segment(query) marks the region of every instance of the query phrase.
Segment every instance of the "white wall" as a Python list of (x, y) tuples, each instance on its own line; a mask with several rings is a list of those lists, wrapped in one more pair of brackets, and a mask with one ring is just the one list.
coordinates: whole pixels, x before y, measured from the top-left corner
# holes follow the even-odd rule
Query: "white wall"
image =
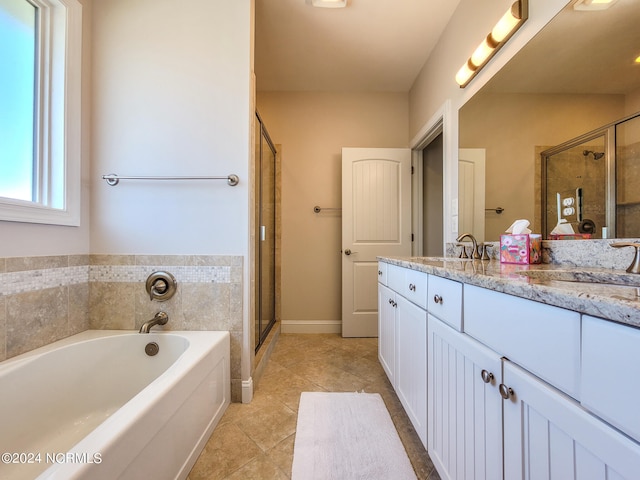
[(91, 107), (91, 21), (93, 0), (78, 0), (82, 5), (83, 26), (82, 31), (82, 118), (81, 177), (82, 181), (81, 198), (81, 223), (79, 227), (58, 226), (0, 221), (0, 257), (11, 257), (32, 256), (88, 254), (90, 246), (89, 226), (90, 184), (90, 129)]
[[(193, 0), (187, 3), (171, 0), (100, 0), (94, 7), (93, 100), (91, 253), (130, 254), (248, 254), (250, 113), (251, 37), (251, 0)], [(123, 180), (117, 187), (107, 186), (100, 176), (108, 173), (127, 175), (177, 175), (224, 176), (233, 173), (240, 177), (240, 185), (231, 188), (223, 181), (136, 182)]]

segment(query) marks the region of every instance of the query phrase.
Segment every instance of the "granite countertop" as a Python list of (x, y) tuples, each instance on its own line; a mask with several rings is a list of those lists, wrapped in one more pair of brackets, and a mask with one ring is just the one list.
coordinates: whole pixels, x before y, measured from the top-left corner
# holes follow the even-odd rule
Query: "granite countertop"
[(465, 283), (602, 318), (633, 326), (640, 327), (640, 275), (628, 274), (624, 271), (601, 268), (588, 268), (547, 264), (529, 265), (502, 264), (496, 260), (465, 260), (454, 258), (430, 257), (377, 257), (380, 261)]

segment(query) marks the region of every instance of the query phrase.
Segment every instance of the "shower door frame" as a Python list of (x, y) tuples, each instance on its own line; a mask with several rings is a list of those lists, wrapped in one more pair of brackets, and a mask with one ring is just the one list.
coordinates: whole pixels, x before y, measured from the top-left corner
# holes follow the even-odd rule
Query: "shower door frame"
[[(256, 301), (255, 316), (256, 330), (254, 336), (254, 353), (257, 353), (275, 324), (279, 317), (279, 260), (278, 256), (279, 246), (279, 224), (278, 220), (279, 200), (278, 178), (279, 162), (278, 151), (271, 138), (258, 112), (255, 111), (257, 127), (260, 135), (258, 143), (259, 144), (255, 168), (256, 174), (256, 202), (257, 206), (256, 213), (256, 234), (255, 297)], [(269, 253), (272, 257), (273, 270), (270, 274), (272, 289), (272, 309), (268, 323), (263, 326), (263, 303), (264, 295), (262, 282), (263, 276), (263, 261), (265, 253), (262, 247), (262, 226), (266, 224), (263, 220), (262, 196), (263, 188), (263, 170), (262, 166), (264, 157), (262, 148), (265, 143), (273, 155), (273, 177), (272, 181), (274, 206), (273, 207), (273, 228), (269, 235), (273, 235), (273, 251)]]
[(606, 164), (605, 196), (606, 200), (605, 217), (605, 221), (608, 231), (608, 237), (615, 237), (616, 229), (616, 177), (615, 126), (623, 121), (623, 119), (592, 131), (546, 150), (540, 153), (541, 163), (540, 179), (541, 195), (541, 209), (540, 213), (541, 221), (541, 228), (543, 235), (547, 236), (547, 164), (550, 157), (600, 137), (604, 137), (604, 145)]

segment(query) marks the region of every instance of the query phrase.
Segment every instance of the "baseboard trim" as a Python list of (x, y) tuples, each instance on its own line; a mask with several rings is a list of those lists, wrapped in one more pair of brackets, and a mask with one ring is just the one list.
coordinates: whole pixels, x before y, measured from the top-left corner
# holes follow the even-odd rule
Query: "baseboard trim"
[(247, 380), (242, 380), (242, 403), (251, 403), (253, 396), (253, 378), (251, 377)]
[(323, 334), (330, 333), (341, 334), (342, 328), (342, 320), (281, 320), (281, 333), (310, 334)]

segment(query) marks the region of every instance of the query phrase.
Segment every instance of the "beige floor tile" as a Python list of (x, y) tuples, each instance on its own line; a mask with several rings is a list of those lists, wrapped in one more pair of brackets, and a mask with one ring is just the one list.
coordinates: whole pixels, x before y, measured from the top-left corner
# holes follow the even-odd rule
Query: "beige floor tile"
[(285, 480), (291, 478), (281, 470), (269, 459), (269, 457), (263, 454), (258, 457), (228, 477), (227, 480)]
[(222, 480), (263, 453), (261, 449), (237, 426), (232, 423), (218, 425), (189, 475), (190, 480)]
[(285, 405), (281, 404), (276, 404), (269, 407), (257, 410), (244, 418), (236, 422), (237, 426), (262, 449), (263, 452), (271, 448), (295, 432), (297, 419), (297, 414)]
[(295, 432), (300, 394), (305, 391), (364, 391), (368, 393), (380, 393), (387, 407), (419, 480), (439, 480), (439, 476), (383, 370), (377, 357), (377, 338), (345, 338), (333, 334), (311, 335), (281, 334), (257, 387), (252, 404), (231, 404), (190, 474), (189, 480), (237, 480), (242, 479), (277, 480), (290, 478), (295, 438)]

